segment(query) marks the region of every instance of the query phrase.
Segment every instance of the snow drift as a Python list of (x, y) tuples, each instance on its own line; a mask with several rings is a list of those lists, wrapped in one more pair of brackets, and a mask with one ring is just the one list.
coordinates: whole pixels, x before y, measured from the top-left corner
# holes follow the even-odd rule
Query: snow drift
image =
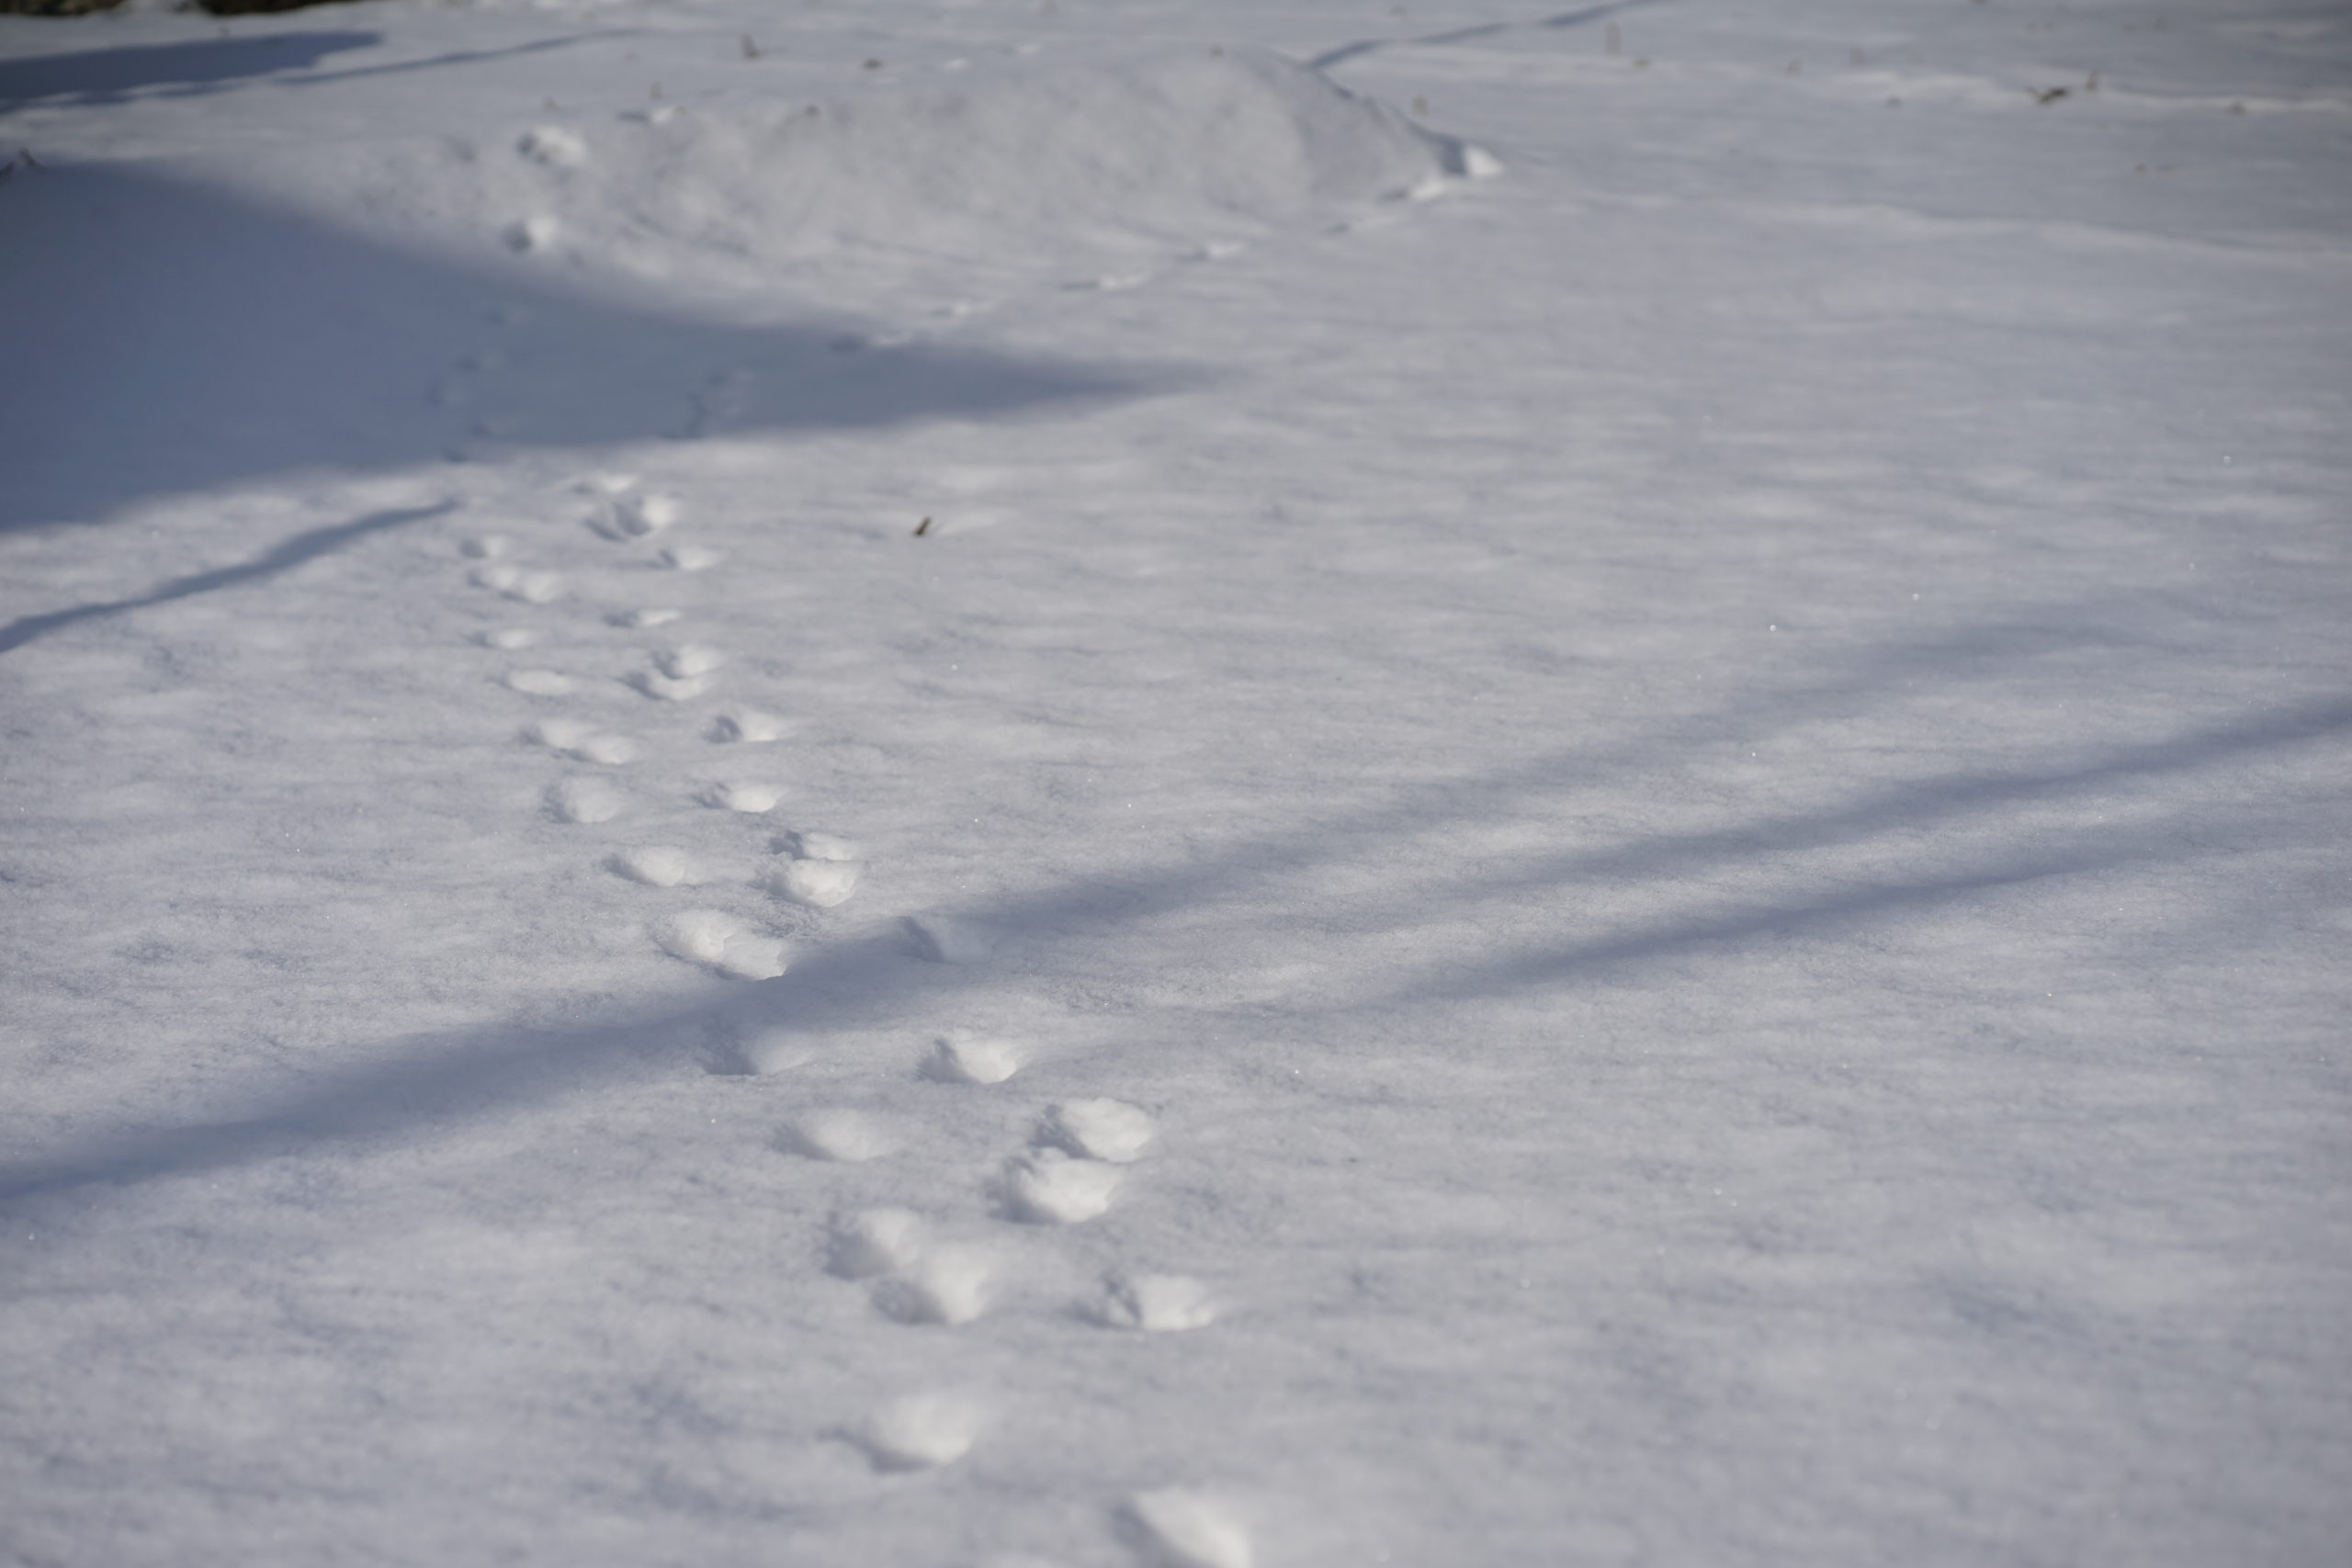
[[(585, 101), (534, 118), (456, 115), (449, 128), (322, 136), (292, 147), (47, 164), (13, 182), (0, 231), (0, 288), (45, 308), (0, 319), (0, 362), (48, 367), (44, 379), (0, 386), (0, 525), (105, 514), (137, 497), (295, 467), (387, 468), (478, 449), (878, 423), (1098, 395), (1129, 379), (1092, 367), (1011, 362), (936, 344), (888, 356), (844, 355), (924, 314), (965, 314), (1043, 288), (1137, 282), (1178, 255), (1208, 254), (1353, 205), (1432, 192), (1493, 161), (1302, 66), (1265, 51), (1122, 52), (1103, 49), (1044, 64), (1011, 57), (823, 104), (767, 88), (724, 88), (669, 106)], [(144, 432), (142, 462), (126, 466), (107, 455), (122, 427)], [(476, 407), (486, 377), (498, 383), (499, 412)]]
[(688, 103), (548, 118), (515, 128), (503, 147), (445, 142), (434, 155), (470, 165), (473, 180), (452, 183), (442, 170), (406, 169), (372, 206), (449, 201), (454, 183), (483, 204), (464, 218), (477, 237), (595, 269), (609, 262), (641, 276), (734, 272), (738, 283), (823, 276), (953, 287), (958, 268), (1034, 268), (1081, 274), (1128, 268), (1369, 202), (1437, 193), (1449, 178), (1483, 175), (1498, 166), (1481, 150), (1419, 127), (1388, 106), (1343, 89), (1316, 71), (1265, 51), (1216, 50), (1011, 63), (951, 78), (957, 85), (882, 89), (831, 103), (739, 91)]
[(1468, 171), (1476, 159), (1461, 142), (1420, 130), (1379, 102), (1344, 91), (1319, 73), (1266, 52), (1219, 51), (1024, 72), (974, 91), (896, 94), (835, 107), (760, 103), (707, 114), (679, 112), (616, 148), (614, 161), (646, 171), (639, 220), (763, 255), (800, 255), (844, 244), (986, 255), (1010, 249), (1063, 252), (1072, 243), (1181, 240), (1242, 220), (1275, 222), (1326, 206), (1405, 196)]

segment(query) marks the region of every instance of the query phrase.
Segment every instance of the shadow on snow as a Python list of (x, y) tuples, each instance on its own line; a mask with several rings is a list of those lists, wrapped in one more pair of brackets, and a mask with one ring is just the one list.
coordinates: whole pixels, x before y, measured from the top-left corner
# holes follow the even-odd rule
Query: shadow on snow
[(68, 97), (84, 102), (109, 102), (148, 88), (202, 89), (281, 72), (314, 67), (327, 55), (379, 44), (381, 34), (344, 30), (287, 33), (235, 39), (220, 39), (32, 55), (0, 61), (0, 108), (34, 100)]
[(1147, 392), (1177, 377), (935, 346), (868, 347), (836, 322), (757, 326), (698, 320), (560, 289), (543, 259), (491, 254), (470, 263), (402, 252), (228, 191), (116, 165), (24, 171), (0, 188), (0, 292), (17, 305), (0, 319), (0, 529), (101, 520), (130, 502), (298, 469), (379, 470), (516, 448), (592, 446), (710, 433), (697, 408), (715, 385), (727, 387), (729, 434), (882, 426), (931, 418), (986, 419)]
[(127, 599), (91, 604), (59, 612), (23, 617), (0, 627), (0, 653), (5, 653), (49, 633), (86, 619), (110, 615), (225, 587), (263, 581), (375, 533), (442, 515), (455, 509), (454, 502), (431, 506), (379, 512), (345, 523), (305, 532), (284, 541), (248, 561), (170, 581), (142, 594)]
[(383, 44), (383, 34), (359, 31), (293, 32), (24, 56), (0, 62), (0, 116), (20, 106), (58, 98), (83, 105), (114, 104), (136, 96), (199, 96), (261, 77), (275, 77), (274, 86), (299, 87), (366, 77), (409, 73), (565, 49), (597, 40), (637, 36), (627, 29), (605, 29), (506, 46), (330, 70), (317, 69), (328, 56)]
[[(2160, 819), (2051, 834), (2019, 825), (2017, 812), (2156, 779), (2274, 761), (2289, 750), (2352, 735), (2352, 696), (2335, 696), (2187, 726), (2162, 741), (2069, 749), (2059, 758), (2003, 768), (1960, 771), (1862, 790), (1836, 802), (1724, 829), (1628, 838), (1539, 861), (1509, 880), (1470, 875), (1457, 886), (1417, 888), (1415, 901), (1553, 907), (1579, 886), (1639, 885), (1670, 890), (1680, 909), (1620, 929), (1561, 935), (1469, 964), (1425, 966), (1357, 1006), (1419, 1007), (1549, 987), (1620, 985), (1650, 964), (1696, 959), (1724, 946), (1800, 936), (1876, 943), (1889, 919), (1985, 905), (2008, 891), (2068, 877), (2179, 863), (2241, 851), (2279, 831), (2278, 803), (2256, 798), (2224, 811), (2180, 807)], [(388, 1045), (389, 1055), (325, 1071), (238, 1122), (94, 1136), (75, 1149), (0, 1168), (0, 1203), (201, 1171), (341, 1140), (415, 1137), (630, 1077), (674, 1072), (698, 1050), (708, 1066), (744, 1028), (781, 1026), (811, 1035), (915, 1024), (945, 1001), (1001, 982), (1020, 965), (956, 967), (923, 963), (893, 933), (869, 929), (809, 954), (779, 978), (735, 988), (724, 1001), (662, 1005), (589, 1027), (535, 1031), (498, 1028)], [(1003, 931), (1012, 951), (1071, 928), (1131, 928), (1239, 889), (1295, 889), (1317, 868), (1391, 855), (1398, 842), (1503, 810), (1558, 810), (1582, 787), (1656, 775), (1663, 757), (1756, 727), (1758, 696), (1752, 693), (1606, 747), (1557, 750), (1482, 776), (1403, 789), (1383, 804), (1148, 871), (1069, 881), (962, 911)], [(2030, 627), (2011, 637), (1972, 634), (1871, 650), (1878, 672), (1934, 665), (1964, 679), (2050, 649)], [(1706, 888), (1702, 873), (1868, 839), (1902, 850), (1903, 868), (1870, 877), (1797, 859), (1781, 865), (1778, 893), (1732, 896)], [(1775, 721), (1784, 727), (1871, 705), (1871, 682), (1849, 670), (1777, 694)], [(1969, 820), (2001, 828), (1995, 845), (1906, 847), (1911, 834)]]

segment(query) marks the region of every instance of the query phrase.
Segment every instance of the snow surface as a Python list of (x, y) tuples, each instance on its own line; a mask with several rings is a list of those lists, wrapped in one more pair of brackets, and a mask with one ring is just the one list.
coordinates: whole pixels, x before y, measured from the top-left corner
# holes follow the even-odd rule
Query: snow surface
[(1577, 8), (1357, 0), (385, 0), (227, 22), (145, 6), (74, 22), (0, 17), (0, 1556), (28, 1564), (1189, 1565), (2339, 1563), (2352, 1523), (2352, 15), (2318, 0), (1628, 0)]

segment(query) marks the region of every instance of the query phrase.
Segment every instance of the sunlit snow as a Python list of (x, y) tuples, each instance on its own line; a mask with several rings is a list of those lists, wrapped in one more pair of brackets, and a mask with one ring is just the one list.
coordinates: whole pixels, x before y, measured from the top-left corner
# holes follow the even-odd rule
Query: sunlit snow
[(0, 19), (0, 1562), (21, 1564), (1120, 1568), (2335, 1564), (2352, 1524), (2352, 12), (2317, 0), (386, 0), (222, 18), (141, 0), (99, 16)]

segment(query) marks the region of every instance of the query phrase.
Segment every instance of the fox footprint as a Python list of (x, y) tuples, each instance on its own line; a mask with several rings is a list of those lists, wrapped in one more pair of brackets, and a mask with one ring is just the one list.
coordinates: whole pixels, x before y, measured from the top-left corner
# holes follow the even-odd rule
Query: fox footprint
[(650, 657), (651, 669), (632, 674), (628, 679), (643, 694), (663, 700), (681, 701), (699, 696), (710, 688), (712, 674), (725, 663), (725, 656), (715, 649), (689, 644), (654, 652)]
[(1105, 1294), (1092, 1314), (1106, 1325), (1155, 1333), (1180, 1332), (1207, 1326), (1219, 1314), (1219, 1303), (1209, 1287), (1197, 1279), (1178, 1275), (1148, 1274), (1114, 1277), (1105, 1282)]
[(989, 1249), (968, 1244), (933, 1245), (919, 1216), (905, 1209), (878, 1207), (836, 1217), (831, 1225), (827, 1247), (829, 1271), (844, 1280), (873, 1281), (874, 1305), (886, 1315), (904, 1324), (957, 1326), (978, 1320), (993, 1301), (997, 1261)]
[(554, 718), (537, 721), (526, 733), (531, 739), (557, 751), (586, 761), (607, 765), (621, 765), (635, 761), (640, 752), (636, 742), (626, 737), (599, 732), (588, 725), (569, 719)]
[(745, 923), (719, 910), (695, 909), (671, 916), (655, 930), (658, 945), (675, 957), (707, 966), (729, 977), (751, 980), (771, 979), (783, 974), (786, 966), (786, 943), (751, 930)]
[(852, 1434), (880, 1471), (910, 1471), (934, 1468), (956, 1461), (970, 1450), (980, 1435), (985, 1419), (984, 1406), (962, 1394), (932, 1393), (910, 1395), (888, 1401), (872, 1413)]
[(1125, 1174), (1116, 1165), (1070, 1156), (1057, 1147), (1036, 1149), (1011, 1159), (999, 1183), (1001, 1206), (1007, 1218), (1036, 1224), (1074, 1224), (1092, 1219), (1106, 1212)]

